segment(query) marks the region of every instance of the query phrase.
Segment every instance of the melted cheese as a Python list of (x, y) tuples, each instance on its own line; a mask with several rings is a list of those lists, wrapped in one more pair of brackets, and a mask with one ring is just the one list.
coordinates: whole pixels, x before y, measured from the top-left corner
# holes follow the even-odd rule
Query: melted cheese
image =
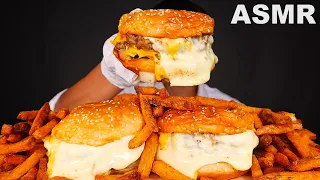
[(95, 180), (95, 175), (100, 174), (108, 173), (110, 169), (124, 169), (139, 158), (144, 148), (144, 144), (139, 147), (135, 149), (129, 149), (128, 146), (129, 141), (131, 140), (133, 136), (126, 136), (121, 139), (105, 145), (97, 147), (85, 145), (71, 144), (61, 141), (53, 137), (49, 136), (44, 141), (44, 145), (48, 151), (47, 154), (49, 158), (48, 163), (48, 173), (49, 177), (61, 176), (76, 180)]
[(190, 86), (197, 85), (205, 83), (210, 79), (210, 75), (211, 71), (214, 66), (218, 61), (218, 57), (214, 53), (212, 49), (213, 40), (213, 36), (202, 36), (204, 37), (184, 38), (173, 39), (163, 38), (155, 38), (145, 37), (153, 43), (153, 49), (160, 53), (160, 60), (156, 62), (156, 68), (155, 75), (157, 80), (162, 80), (158, 78), (164, 78), (169, 79), (171, 86)]
[(159, 140), (160, 145), (157, 154), (156, 159), (164, 161), (182, 173), (191, 178), (196, 179), (198, 169), (206, 165), (213, 164), (220, 162), (226, 162), (233, 166), (236, 170), (248, 170), (252, 164), (252, 156), (253, 150), (258, 144), (258, 138), (253, 131), (247, 130), (246, 132), (238, 134), (230, 135), (197, 134), (183, 134), (179, 133), (167, 134), (161, 133)]

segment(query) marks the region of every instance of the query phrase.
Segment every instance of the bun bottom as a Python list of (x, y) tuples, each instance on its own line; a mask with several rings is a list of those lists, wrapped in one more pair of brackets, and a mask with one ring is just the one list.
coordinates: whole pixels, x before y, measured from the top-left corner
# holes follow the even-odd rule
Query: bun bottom
[(244, 175), (248, 173), (249, 171), (250, 170), (241, 171), (234, 169), (230, 164), (226, 163), (218, 163), (214, 164), (208, 165), (201, 167), (198, 171), (198, 179), (205, 180), (227, 180), (236, 178)]

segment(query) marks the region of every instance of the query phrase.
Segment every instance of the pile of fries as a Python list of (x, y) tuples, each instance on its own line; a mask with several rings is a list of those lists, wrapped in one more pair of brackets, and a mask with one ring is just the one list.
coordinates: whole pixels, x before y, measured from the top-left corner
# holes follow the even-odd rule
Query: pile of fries
[[(265, 180), (274, 179), (283, 180), (292, 179), (290, 180), (302, 179), (307, 180), (320, 179), (320, 146), (314, 142), (316, 135), (308, 130), (303, 128), (301, 120), (295, 118), (293, 114), (285, 112), (274, 112), (266, 108), (259, 108), (247, 106), (234, 102), (202, 97), (180, 97), (168, 96), (165, 89), (157, 89), (153, 87), (140, 87), (138, 86), (134, 88), (139, 96), (127, 94), (116, 96), (113, 100), (122, 101), (133, 101), (139, 105), (145, 124), (142, 130), (137, 133), (128, 145), (130, 149), (136, 148), (145, 143), (145, 147), (137, 166), (130, 167), (125, 171), (120, 171), (112, 170), (111, 174), (105, 175), (101, 174), (96, 176), (95, 180), (108, 180), (112, 179), (116, 180), (147, 179), (153, 177), (155, 173), (163, 179), (184, 180), (190, 180), (190, 178), (184, 175), (166, 163), (155, 159), (159, 143), (157, 119), (168, 109), (189, 110), (193, 110), (201, 106), (210, 106), (229, 109), (240, 109), (255, 114), (259, 117), (254, 123), (256, 131), (255, 132), (259, 139), (259, 145), (254, 149), (250, 174), (254, 180)], [(46, 150), (44, 147), (42, 139), (49, 135), (54, 127), (62, 119), (69, 114), (69, 110), (64, 108), (56, 112), (51, 111), (47, 102), (39, 110), (27, 111), (23, 111), (18, 114), (17, 119), (23, 121), (13, 125), (5, 124), (1, 128), (0, 147), (0, 180), (8, 180), (21, 179), (25, 180), (38, 179), (66, 179), (68, 178), (58, 177), (48, 178), (47, 172), (47, 163)], [(209, 180), (211, 178), (200, 178)]]
[(47, 172), (47, 165), (48, 159), (46, 155), (47, 150), (44, 148), (43, 139), (50, 134), (52, 129), (69, 113), (68, 109), (63, 108), (57, 112), (51, 111), (48, 103), (46, 102), (39, 110), (27, 111), (21, 111), (16, 118), (22, 121), (13, 125), (7, 124), (3, 124), (1, 129), (0, 144), (0, 180), (14, 180), (18, 179), (25, 180), (32, 180), (36, 179), (43, 180), (48, 179)]

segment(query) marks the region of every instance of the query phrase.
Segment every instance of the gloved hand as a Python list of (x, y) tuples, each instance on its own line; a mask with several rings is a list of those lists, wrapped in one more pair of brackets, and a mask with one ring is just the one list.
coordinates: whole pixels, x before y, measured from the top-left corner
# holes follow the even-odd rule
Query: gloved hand
[(109, 82), (118, 87), (122, 89), (139, 84), (140, 80), (139, 76), (133, 72), (125, 68), (119, 60), (114, 56), (113, 51), (114, 46), (111, 42), (115, 37), (118, 34), (115, 34), (105, 41), (103, 48), (103, 56), (104, 56), (101, 62), (101, 66), (102, 74), (107, 78)]

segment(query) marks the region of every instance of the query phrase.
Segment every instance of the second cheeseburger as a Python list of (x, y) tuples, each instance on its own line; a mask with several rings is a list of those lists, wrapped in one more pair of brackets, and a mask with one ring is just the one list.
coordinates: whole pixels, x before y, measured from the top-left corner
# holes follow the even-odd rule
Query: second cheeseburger
[(162, 81), (169, 82), (171, 86), (192, 86), (206, 83), (210, 78), (210, 74), (218, 60), (212, 49), (214, 25), (214, 19), (203, 13), (181, 10), (159, 9), (155, 10), (151, 9), (147, 10), (142, 10), (138, 9), (123, 15), (120, 19), (118, 28), (119, 32), (113, 42), (114, 46), (114, 54), (126, 68), (134, 72), (140, 76), (141, 81), (148, 82)]
[(254, 121), (257, 116), (239, 109), (233, 110), (210, 107), (204, 107), (193, 111), (171, 110), (166, 111), (158, 122), (160, 130), (159, 143), (160, 143), (156, 159), (164, 162), (191, 179), (198, 179), (205, 177), (216, 179), (232, 179), (246, 174), (251, 167), (252, 163), (252, 156), (253, 150), (258, 144), (258, 138), (254, 132)]
[(135, 134), (143, 128), (144, 122), (138, 105), (132, 102), (126, 102), (110, 100), (98, 103), (86, 104), (79, 106), (72, 110), (69, 115), (65, 118), (52, 130), (52, 134), (44, 140), (44, 144), (48, 152), (48, 173), (49, 177), (59, 176), (79, 180), (94, 180), (97, 174), (109, 174), (113, 170), (122, 170), (122, 171), (139, 159), (144, 148), (144, 144), (137, 148), (133, 149), (128, 149), (128, 144)]

